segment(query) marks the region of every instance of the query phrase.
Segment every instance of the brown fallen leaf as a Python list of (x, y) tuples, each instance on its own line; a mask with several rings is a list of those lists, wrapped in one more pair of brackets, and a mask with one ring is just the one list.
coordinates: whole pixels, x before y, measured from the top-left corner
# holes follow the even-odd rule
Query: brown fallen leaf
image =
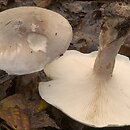
[[(44, 127), (51, 126), (57, 128), (58, 128), (52, 119), (48, 118), (50, 117), (46, 115), (48, 114), (42, 114), (43, 110), (47, 108), (48, 106), (48, 104), (43, 100), (39, 97), (39, 95), (34, 94), (35, 96), (36, 97), (32, 100), (30, 100), (24, 96), (21, 96), (24, 94), (17, 94), (10, 96), (0, 102), (0, 118), (6, 121), (9, 126), (18, 130), (29, 130), (31, 126), (30, 127), (30, 122), (29, 118), (33, 119), (34, 122), (40, 122), (36, 124), (32, 123), (32, 125), (37, 127), (40, 128), (46, 126)], [(28, 85), (27, 86), (28, 88)]]
[(37, 105), (35, 102), (36, 106), (35, 104), (34, 111), (36, 113), (38, 113), (46, 109), (49, 105), (48, 103), (43, 100), (39, 100), (37, 103)]
[(12, 96), (10, 96), (0, 102), (0, 118), (6, 121), (8, 125), (15, 129), (20, 130), (30, 130), (30, 123), (28, 115), (26, 112), (26, 105), (24, 101), (23, 99), (22, 101), (22, 96), (20, 94), (16, 94)]
[(52, 1), (53, 0), (33, 0), (36, 5), (36, 6), (41, 7), (48, 7)]
[(28, 117), (20, 108), (16, 106), (17, 107), (7, 108), (9, 109), (1, 108), (0, 109), (0, 117), (6, 121), (8, 125), (15, 129), (20, 130), (30, 130), (29, 125), (29, 121)]
[(31, 126), (34, 130), (35, 127), (35, 129), (45, 127), (52, 127), (58, 129), (60, 129), (57, 125), (54, 120), (50, 118), (48, 114), (44, 111), (41, 112), (36, 114), (32, 116), (30, 120), (31, 120)]

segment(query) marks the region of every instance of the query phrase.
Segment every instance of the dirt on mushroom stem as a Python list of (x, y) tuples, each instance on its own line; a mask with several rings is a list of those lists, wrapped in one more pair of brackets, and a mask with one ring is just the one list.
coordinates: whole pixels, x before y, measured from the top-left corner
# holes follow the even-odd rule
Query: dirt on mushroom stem
[(116, 57), (122, 45), (124, 44), (125, 40), (129, 33), (130, 27), (130, 15), (128, 18), (116, 16), (114, 17), (109, 17), (105, 18), (103, 25), (102, 23), (101, 31), (99, 39), (99, 48), (98, 55), (95, 61), (94, 68), (94, 73), (102, 78), (109, 79), (113, 76), (112, 75), (115, 63)]

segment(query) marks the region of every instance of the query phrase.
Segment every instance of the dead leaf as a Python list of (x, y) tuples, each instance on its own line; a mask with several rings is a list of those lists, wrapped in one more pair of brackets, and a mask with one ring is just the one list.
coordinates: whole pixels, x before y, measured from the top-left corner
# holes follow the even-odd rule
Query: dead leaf
[(41, 7), (48, 7), (50, 4), (52, 0), (33, 0), (36, 5), (36, 6)]
[(49, 104), (43, 100), (40, 100), (35, 107), (34, 112), (37, 113), (38, 113), (44, 110), (48, 107)]
[(5, 99), (0, 102), (0, 118), (1, 118), (6, 121), (8, 125), (15, 129), (20, 130), (30, 130), (30, 123), (29, 118), (26, 112), (25, 113), (26, 109), (26, 108), (24, 100), (22, 100), (22, 96), (18, 94), (14, 94), (16, 95), (10, 96), (9, 97)]
[(54, 120), (50, 118), (48, 114), (44, 111), (39, 113), (38, 113), (33, 116), (32, 116), (30, 120), (31, 120), (31, 127), (36, 129), (37, 128), (48, 127), (52, 127), (58, 129), (60, 129), (57, 125)]
[[(35, 118), (37, 119), (32, 119), (36, 122), (40, 121), (39, 122), (39, 126), (38, 124), (37, 127), (51, 126), (56, 128), (56, 127), (58, 128), (54, 122), (54, 121), (49, 118), (50, 117), (44, 114), (42, 114), (42, 110), (46, 109), (48, 106), (49, 105), (37, 95), (33, 101), (31, 101), (22, 96), (22, 94), (16, 94), (11, 96), (10, 96), (0, 102), (0, 118), (1, 118), (6, 121), (9, 126), (18, 130), (30, 130), (30, 122), (29, 118), (37, 117)], [(34, 126), (36, 125), (35, 123)], [(41, 118), (40, 116), (41, 114)], [(33, 126), (33, 123), (32, 124)]]
[(17, 76), (16, 80), (15, 78), (16, 87), (17, 85), (16, 89), (16, 93), (19, 93), (25, 96), (23, 97), (27, 100), (30, 100), (28, 99), (33, 100), (35, 100), (33, 99), (37, 96), (34, 96), (38, 93), (37, 90), (38, 92), (37, 86), (38, 88), (38, 78), (37, 73), (33, 73), (33, 74), (24, 75), (20, 76)]

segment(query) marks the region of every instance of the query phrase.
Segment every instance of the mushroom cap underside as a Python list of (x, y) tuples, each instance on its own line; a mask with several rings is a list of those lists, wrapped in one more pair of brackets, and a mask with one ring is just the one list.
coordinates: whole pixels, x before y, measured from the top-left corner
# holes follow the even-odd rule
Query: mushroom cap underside
[(58, 56), (66, 51), (72, 38), (72, 30), (71, 26), (67, 20), (64, 17), (57, 13), (46, 9), (35, 7), (17, 7), (19, 8), (15, 8), (4, 11), (0, 13), (0, 69), (4, 69), (7, 73), (12, 74), (25, 74), (35, 72), (40, 70), (49, 62)]
[(83, 54), (77, 51), (67, 51), (63, 56), (58, 59), (47, 65), (45, 69), (45, 73), (53, 80), (46, 82), (41, 82), (39, 85), (39, 92), (42, 98), (54, 106), (58, 108), (72, 118), (84, 124), (96, 127), (117, 126), (130, 125), (130, 63), (127, 57), (121, 55), (117, 55), (116, 60), (113, 76), (108, 82), (98, 77), (93, 73), (93, 69), (94, 63), (97, 53), (98, 52), (94, 52), (89, 54)]

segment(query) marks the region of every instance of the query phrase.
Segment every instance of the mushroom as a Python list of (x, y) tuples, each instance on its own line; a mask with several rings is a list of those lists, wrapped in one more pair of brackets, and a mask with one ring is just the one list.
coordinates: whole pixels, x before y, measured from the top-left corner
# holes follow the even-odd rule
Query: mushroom
[[(83, 54), (77, 51), (73, 50), (68, 51), (60, 58), (55, 60), (49, 64), (45, 68), (45, 73), (53, 80), (46, 82), (41, 82), (39, 85), (39, 92), (41, 97), (49, 103), (56, 107), (65, 113), (72, 118), (86, 125), (89, 125), (95, 127), (119, 126), (126, 125), (130, 125), (130, 62), (128, 58), (122, 55), (117, 54), (122, 44), (124, 43), (125, 39), (128, 35), (130, 27), (130, 17), (121, 16), (121, 14), (115, 16), (111, 15), (107, 16), (103, 24), (102, 25), (99, 40), (99, 48), (98, 52), (93, 52), (89, 54)], [(130, 10), (124, 13), (128, 15)], [(123, 6), (123, 9), (127, 8), (127, 6)]]
[(69, 23), (64, 17), (57, 13), (50, 10), (36, 7), (17, 7), (19, 8), (15, 8), (4, 11), (0, 13), (0, 69), (4, 70), (9, 74), (16, 74), (21, 75), (31, 73), (42, 70), (47, 63), (48, 63), (60, 55), (65, 52), (69, 45), (72, 38), (72, 29)]

